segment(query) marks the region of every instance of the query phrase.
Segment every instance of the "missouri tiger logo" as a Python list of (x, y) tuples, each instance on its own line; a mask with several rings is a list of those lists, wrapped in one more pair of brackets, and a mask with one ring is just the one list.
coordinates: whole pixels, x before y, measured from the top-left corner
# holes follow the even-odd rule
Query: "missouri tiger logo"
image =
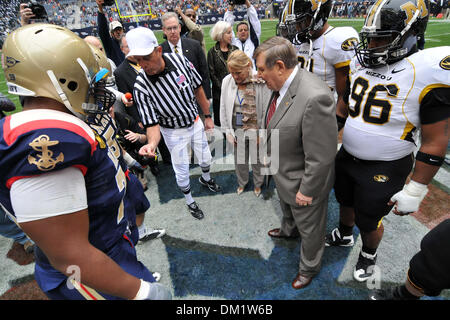
[(447, 56), (443, 59), (441, 60), (440, 64), (439, 64), (442, 69), (446, 70), (450, 70), (450, 55), (448, 56)]
[(352, 51), (356, 45), (358, 41), (358, 39), (354, 37), (346, 40), (341, 44), (341, 49), (345, 51)]
[(410, 1), (400, 6), (401, 9), (405, 12), (406, 16), (405, 25), (407, 25), (411, 20), (415, 14), (417, 10), (420, 10), (420, 18), (424, 18), (428, 16), (428, 9), (425, 1), (423, 0), (417, 0), (417, 5)]
[(384, 183), (388, 181), (389, 179), (390, 178), (386, 176), (381, 174), (380, 174), (373, 176), (374, 181), (381, 183)]

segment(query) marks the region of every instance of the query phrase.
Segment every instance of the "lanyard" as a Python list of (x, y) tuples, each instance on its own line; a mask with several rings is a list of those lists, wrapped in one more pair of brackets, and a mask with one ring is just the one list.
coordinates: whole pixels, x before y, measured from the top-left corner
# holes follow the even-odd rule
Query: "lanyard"
[(244, 99), (244, 97), (241, 98), (243, 99), (240, 98), (239, 93), (239, 88), (237, 92), (238, 104), (239, 102), (240, 107), (242, 107), (242, 103)]

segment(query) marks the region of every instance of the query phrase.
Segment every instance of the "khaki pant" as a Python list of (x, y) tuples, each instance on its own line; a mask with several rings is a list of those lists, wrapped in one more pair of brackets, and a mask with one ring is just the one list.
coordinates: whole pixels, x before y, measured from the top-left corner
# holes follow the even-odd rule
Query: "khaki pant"
[(299, 271), (303, 276), (313, 277), (320, 272), (322, 258), (324, 252), (327, 216), (328, 204), (328, 196), (324, 200), (316, 204), (303, 207), (297, 205), (293, 206), (286, 203), (280, 199), (280, 203), (283, 215), (281, 225), (281, 234), (287, 236), (301, 236), (301, 241), (300, 254)]
[(255, 139), (245, 138), (247, 139), (238, 139), (237, 144), (234, 148), (234, 154), (235, 170), (238, 182), (239, 187), (244, 187), (248, 184), (249, 176), (249, 165), (250, 163), (253, 173), (253, 180), (255, 188), (261, 188), (264, 181), (264, 176), (261, 175), (261, 165), (258, 152), (258, 145)]

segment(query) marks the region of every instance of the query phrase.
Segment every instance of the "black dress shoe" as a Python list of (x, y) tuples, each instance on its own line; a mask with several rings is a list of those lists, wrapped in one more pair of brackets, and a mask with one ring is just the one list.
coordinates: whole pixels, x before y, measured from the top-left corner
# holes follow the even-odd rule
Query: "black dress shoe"
[(204, 215), (202, 211), (194, 201), (193, 203), (192, 203), (188, 205), (187, 206), (189, 210), (189, 211), (194, 218), (199, 219), (199, 220), (204, 218)]
[(268, 234), (270, 237), (284, 239), (295, 239), (299, 237), (293, 236), (286, 236), (281, 234), (281, 230), (280, 228), (276, 228), (269, 231), (268, 230)]

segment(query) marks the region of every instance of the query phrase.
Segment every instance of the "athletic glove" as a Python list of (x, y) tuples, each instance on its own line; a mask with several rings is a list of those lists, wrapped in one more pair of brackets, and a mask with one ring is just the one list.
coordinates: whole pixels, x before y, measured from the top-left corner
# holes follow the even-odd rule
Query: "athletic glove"
[(406, 214), (410, 213), (415, 212), (419, 209), (420, 204), (426, 195), (428, 191), (427, 185), (422, 184), (412, 180), (404, 186), (402, 190), (396, 193), (391, 199), (392, 202), (396, 202), (395, 209), (400, 213)]
[(163, 285), (159, 283), (155, 282), (150, 283), (141, 279), (141, 285), (139, 290), (134, 300), (172, 300), (172, 295), (170, 290)]

